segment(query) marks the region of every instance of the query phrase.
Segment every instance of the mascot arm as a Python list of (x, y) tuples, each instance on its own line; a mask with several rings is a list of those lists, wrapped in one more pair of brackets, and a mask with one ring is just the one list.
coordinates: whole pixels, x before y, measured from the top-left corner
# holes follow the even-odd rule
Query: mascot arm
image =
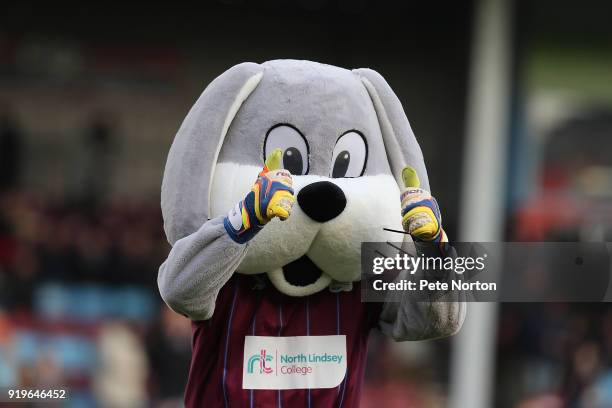
[(194, 320), (207, 320), (213, 315), (216, 298), (220, 290), (236, 270), (246, 254), (249, 241), (274, 217), (284, 220), (289, 217), (294, 201), (291, 174), (280, 167), (283, 152), (279, 149), (275, 149), (267, 160), (251, 190), (225, 217), (217, 217), (207, 222), (196, 232), (176, 241), (166, 261), (161, 265), (158, 276), (158, 284), (161, 296), (171, 309)]
[[(383, 333), (397, 341), (422, 340), (446, 337), (456, 334), (461, 327), (466, 315), (466, 304), (462, 295), (452, 292), (444, 296), (445, 301), (424, 301), (413, 296), (408, 296), (402, 291), (389, 291), (389, 296), (383, 306), (379, 319), (379, 327)], [(406, 270), (398, 275), (397, 280), (410, 278)]]
[(160, 267), (158, 275), (158, 285), (162, 298), (171, 309), (194, 320), (206, 320), (212, 316), (217, 295), (221, 288), (230, 278), (246, 254), (247, 246), (236, 242), (228, 235), (224, 226), (224, 217), (217, 217), (207, 222), (196, 232), (179, 240), (175, 243), (166, 260)]
[[(420, 340), (444, 337), (455, 334), (460, 328), (465, 318), (466, 310), (466, 305), (462, 295), (454, 292), (445, 295), (444, 301), (425, 301), (407, 295), (402, 291), (390, 291), (389, 296), (383, 307), (379, 320), (379, 325), (383, 333), (398, 341), (411, 340)], [(420, 188), (420, 181), (415, 169), (411, 167), (405, 167), (402, 172), (402, 179), (406, 190), (401, 194), (402, 222), (404, 230), (409, 233), (413, 240), (418, 253), (430, 257), (453, 257), (457, 254), (450, 244), (442, 227), (442, 219), (438, 205), (434, 197), (426, 190)], [(395, 280), (409, 279), (408, 271), (402, 271)], [(443, 271), (434, 273), (439, 275)]]

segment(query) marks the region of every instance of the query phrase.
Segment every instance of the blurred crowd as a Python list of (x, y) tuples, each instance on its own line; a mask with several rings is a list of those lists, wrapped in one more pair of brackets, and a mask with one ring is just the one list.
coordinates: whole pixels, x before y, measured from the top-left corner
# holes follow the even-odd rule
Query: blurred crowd
[(497, 362), (498, 406), (517, 406), (521, 408), (540, 407), (544, 408), (563, 407), (603, 408), (612, 406), (612, 308), (604, 303), (567, 304), (563, 303), (521, 304), (505, 304), (502, 309), (499, 324)]
[[(564, 407), (603, 408), (612, 406), (612, 307), (607, 303), (509, 303), (501, 308), (497, 340), (497, 403), (501, 406), (517, 406), (521, 408), (549, 408)], [(538, 165), (539, 173), (535, 191), (522, 202), (508, 220), (509, 239), (518, 241), (577, 242), (609, 242), (612, 238), (612, 207), (610, 197), (612, 158), (608, 153), (612, 147), (612, 116), (609, 108), (587, 106), (570, 114), (544, 134), (541, 161)]]
[[(71, 198), (54, 198), (29, 191), (21, 185), (21, 132), (15, 123), (3, 118), (0, 130), (0, 222), (0, 387), (66, 386), (70, 393), (70, 406), (98, 406), (131, 407), (147, 406), (152, 401), (161, 406), (179, 406), (189, 364), (191, 327), (187, 319), (172, 312), (160, 301), (156, 286), (156, 271), (169, 249), (162, 231), (159, 207), (155, 201), (109, 200), (97, 189), (81, 189), (82, 194)], [(85, 177), (84, 184), (93, 182)]]

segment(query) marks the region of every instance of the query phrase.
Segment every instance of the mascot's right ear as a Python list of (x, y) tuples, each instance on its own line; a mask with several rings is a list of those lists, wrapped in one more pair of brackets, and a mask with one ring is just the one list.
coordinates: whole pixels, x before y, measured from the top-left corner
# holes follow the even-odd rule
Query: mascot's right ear
[(421, 149), (415, 137), (400, 101), (386, 81), (380, 74), (373, 70), (365, 68), (352, 70), (354, 74), (358, 75), (370, 96), (376, 112), (381, 129), (384, 143), (392, 173), (396, 179), (398, 185), (401, 191), (405, 186), (402, 177), (403, 171), (406, 166), (412, 167), (420, 179), (420, 187), (430, 191), (429, 181)]
[(259, 84), (263, 74), (263, 66), (253, 63), (242, 63), (227, 70), (208, 85), (185, 118), (171, 146), (167, 160), (162, 184), (161, 204), (165, 233), (171, 246), (178, 240), (198, 230), (210, 216), (210, 190), (219, 153), (230, 125), (242, 104)]

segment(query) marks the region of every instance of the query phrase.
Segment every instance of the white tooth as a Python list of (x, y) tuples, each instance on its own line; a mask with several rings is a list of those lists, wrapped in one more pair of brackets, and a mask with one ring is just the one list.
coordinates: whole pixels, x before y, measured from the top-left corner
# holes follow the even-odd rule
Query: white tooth
[(273, 271), (268, 273), (269, 278), (273, 285), (281, 292), (290, 296), (298, 297), (307, 296), (318, 292), (326, 288), (332, 281), (331, 277), (325, 273), (322, 273), (318, 280), (311, 284), (306, 286), (294, 286), (287, 282), (282, 271), (282, 268), (278, 268)]

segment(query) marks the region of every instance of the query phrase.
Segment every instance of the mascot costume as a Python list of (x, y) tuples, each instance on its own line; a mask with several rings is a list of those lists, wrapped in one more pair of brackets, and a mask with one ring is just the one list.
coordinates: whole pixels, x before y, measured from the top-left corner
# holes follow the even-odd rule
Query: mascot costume
[(240, 63), (220, 75), (204, 91), (183, 121), (169, 152), (162, 185), (161, 203), (165, 231), (172, 248), (159, 270), (158, 281), (161, 296), (171, 309), (193, 320), (193, 354), (185, 396), (186, 407), (357, 407), (364, 374), (369, 330), (377, 328), (396, 341), (426, 339), (452, 335), (460, 328), (466, 311), (464, 302), (419, 302), (400, 292), (386, 303), (361, 302), (361, 242), (398, 241), (398, 234), (382, 228), (406, 230), (403, 240), (434, 241), (442, 257), (449, 249), (437, 204), (430, 194), (423, 156), (398, 98), (381, 75), (370, 69), (349, 70), (309, 61), (276, 60), (263, 63)]

